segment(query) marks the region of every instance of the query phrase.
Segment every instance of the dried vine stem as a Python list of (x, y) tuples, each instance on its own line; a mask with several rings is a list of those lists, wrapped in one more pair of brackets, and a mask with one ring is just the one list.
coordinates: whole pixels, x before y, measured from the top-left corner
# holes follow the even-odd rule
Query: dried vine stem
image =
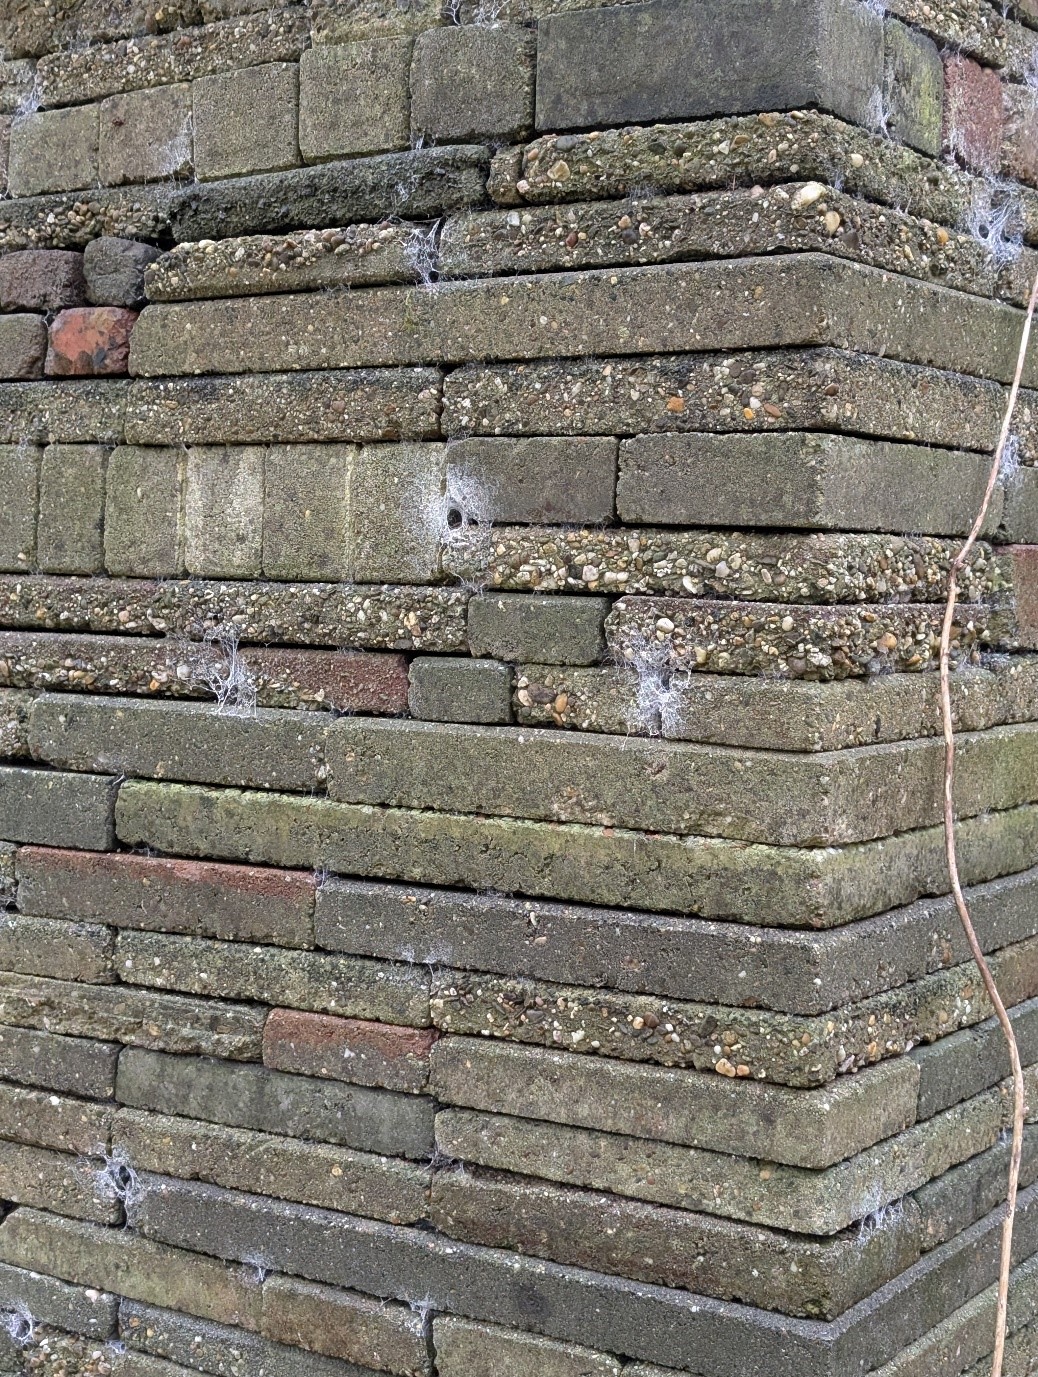
[(1012, 1071), (1013, 1101), (1012, 1140), (996, 1306), (996, 1326), (991, 1377), (1002, 1377), (1006, 1338), (1013, 1235), (1021, 1164), (1025, 1110), (1023, 1075), (1018, 1044), (1014, 1029), (977, 937), (961, 885), (957, 860), (954, 801), (955, 740), (950, 688), (950, 653), (955, 610), (958, 596), (958, 578), (985, 523), (1000, 472), (1016, 406), (1036, 307), (1038, 303), (1038, 277), (1035, 278), (1025, 316), (1016, 366), (998, 442), (993, 455), (983, 500), (966, 540), (950, 565), (948, 591), (940, 642), (940, 695), (945, 757), (943, 813), (946, 859), (955, 905), (976, 964), (1002, 1030), (1008, 1048)]

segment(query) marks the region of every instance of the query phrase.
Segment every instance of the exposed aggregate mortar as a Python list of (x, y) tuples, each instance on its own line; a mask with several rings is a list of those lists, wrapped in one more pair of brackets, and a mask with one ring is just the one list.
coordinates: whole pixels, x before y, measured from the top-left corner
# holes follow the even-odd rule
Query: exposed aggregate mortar
[[(526, 525), (494, 527), (487, 560), (467, 561), (445, 552), (444, 569), (464, 580), (511, 591), (561, 592), (668, 593), (693, 597), (729, 597), (743, 600), (815, 603), (937, 602), (946, 595), (947, 572), (960, 543), (934, 538), (860, 534), (776, 535), (634, 527), (577, 529)], [(1009, 590), (1010, 569), (987, 545), (979, 543), (958, 585), (964, 602), (995, 601)]]
[(120, 188), (97, 188), (89, 192), (62, 193), (0, 202), (0, 253), (25, 249), (78, 249), (101, 235), (155, 241), (168, 238), (176, 192), (170, 183)]

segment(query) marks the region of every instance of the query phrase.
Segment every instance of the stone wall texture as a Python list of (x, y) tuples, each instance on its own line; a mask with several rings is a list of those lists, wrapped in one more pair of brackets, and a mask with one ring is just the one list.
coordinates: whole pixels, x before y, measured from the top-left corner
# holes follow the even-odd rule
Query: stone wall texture
[[(982, 498), (1038, 259), (1038, 2), (1028, 0), (319, 0), (8, 0), (0, 6), (0, 1281), (0, 1372), (79, 1377), (982, 1377), (989, 1361), (1008, 1146), (1007, 1058), (951, 902), (944, 858), (937, 648), (950, 565)], [(1038, 352), (1030, 353), (1007, 462), (961, 587), (952, 674), (961, 865), (978, 929), (1018, 1029), (1030, 1093), (1006, 1377), (1038, 1369)]]

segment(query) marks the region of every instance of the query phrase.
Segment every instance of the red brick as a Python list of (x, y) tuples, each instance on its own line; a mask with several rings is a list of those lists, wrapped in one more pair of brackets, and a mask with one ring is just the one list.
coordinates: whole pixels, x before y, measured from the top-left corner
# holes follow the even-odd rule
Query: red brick
[(1005, 176), (1038, 186), (1038, 94), (1029, 87), (1006, 84), (1004, 88), (1004, 120), (1001, 162), (1001, 171)]
[(1017, 636), (1021, 646), (1028, 649), (1038, 649), (1038, 545), (1017, 545), (1004, 548), (1000, 553), (1012, 559), (1012, 582), (1014, 594)]
[(298, 699), (317, 702), (345, 711), (386, 715), (406, 712), (408, 685), (407, 661), (402, 655), (373, 652), (333, 652), (314, 650), (250, 649), (242, 650), (242, 658), (262, 686), (262, 703), (274, 706), (280, 705), (279, 694), (287, 694), (286, 706)]
[(266, 1020), (263, 1038), (263, 1062), (269, 1068), (403, 1091), (419, 1092), (426, 1086), (430, 1050), (438, 1035), (434, 1030), (409, 1028), (369, 1021), (274, 1008)]
[(945, 61), (944, 147), (968, 167), (981, 172), (994, 172), (999, 165), (1002, 137), (1002, 86), (997, 72), (961, 55), (953, 55)]
[(41, 916), (100, 920), (113, 926), (234, 940), (266, 942), (288, 947), (313, 947), (313, 915), (316, 878), (310, 873), (186, 860), (172, 860), (122, 853), (84, 855), (75, 851), (28, 846), (17, 852), (18, 901), (21, 912)]
[(3, 255), (0, 259), (0, 309), (7, 311), (32, 311), (51, 312), (85, 303), (85, 283), (82, 253), (62, 250), (24, 250)]
[(93, 376), (126, 374), (128, 367), (130, 334), (138, 312), (116, 307), (80, 307), (62, 311), (52, 321), (45, 373), (52, 376)]

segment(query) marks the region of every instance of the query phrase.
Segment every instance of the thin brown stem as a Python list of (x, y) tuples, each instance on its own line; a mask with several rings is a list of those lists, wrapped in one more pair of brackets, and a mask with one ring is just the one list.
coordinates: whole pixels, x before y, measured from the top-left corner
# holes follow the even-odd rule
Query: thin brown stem
[(955, 741), (950, 685), (950, 656), (958, 591), (958, 578), (984, 526), (1000, 474), (1019, 393), (1034, 315), (1038, 301), (1038, 276), (1033, 285), (1023, 325), (1016, 368), (982, 503), (966, 539), (950, 565), (947, 597), (940, 641), (940, 701), (945, 750), (943, 813), (947, 865), (954, 902), (972, 954), (1006, 1041), (1011, 1065), (1013, 1098), (1012, 1141), (996, 1303), (996, 1326), (991, 1377), (1002, 1377), (1007, 1328), (1013, 1236), (1022, 1154), (1025, 1108), (1023, 1073), (1018, 1044), (1011, 1021), (976, 934), (961, 885), (956, 847), (954, 797)]

